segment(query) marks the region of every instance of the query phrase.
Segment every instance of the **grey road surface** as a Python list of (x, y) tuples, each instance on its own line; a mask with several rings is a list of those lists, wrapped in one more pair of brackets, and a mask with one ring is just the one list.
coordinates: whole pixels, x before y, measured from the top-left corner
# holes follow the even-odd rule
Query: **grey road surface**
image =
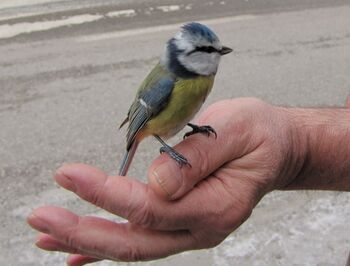
[[(214, 88), (205, 105), (227, 98), (238, 97), (258, 97), (273, 104), (293, 106), (342, 106), (350, 89), (350, 1), (194, 1), (190, 2), (158, 1), (102, 1), (98, 4), (93, 1), (49, 1), (45, 4), (0, 8), (0, 214), (0, 265), (64, 265), (65, 255), (41, 251), (34, 246), (35, 234), (25, 223), (25, 218), (33, 208), (46, 204), (64, 206), (82, 215), (96, 215), (118, 220), (104, 211), (81, 201), (74, 195), (55, 185), (52, 176), (56, 168), (66, 162), (80, 162), (94, 165), (114, 175), (124, 150), (124, 131), (117, 130), (141, 81), (158, 59), (166, 40), (175, 33), (181, 22), (200, 19), (209, 25), (218, 33), (223, 43), (234, 48), (235, 52), (223, 59)], [(187, 252), (154, 262), (134, 263), (139, 265), (344, 265), (350, 248), (350, 193), (300, 191), (296, 192), (276, 192), (269, 193), (260, 203), (249, 220), (217, 247), (209, 250)], [(147, 165), (157, 156), (159, 144), (147, 139), (140, 147), (129, 174), (145, 181)], [(115, 265), (110, 262), (100, 262), (99, 265)], [(173, 144), (180, 140), (180, 136), (171, 140)]]

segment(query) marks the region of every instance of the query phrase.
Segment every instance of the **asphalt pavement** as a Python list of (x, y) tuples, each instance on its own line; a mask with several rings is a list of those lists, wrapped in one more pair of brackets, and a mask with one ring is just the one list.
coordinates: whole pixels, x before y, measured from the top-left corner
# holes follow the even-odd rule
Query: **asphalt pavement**
[[(97, 215), (118, 220), (102, 210), (83, 202), (74, 195), (55, 185), (52, 176), (55, 170), (65, 162), (81, 162), (96, 166), (114, 175), (124, 151), (124, 131), (119, 131), (118, 126), (125, 116), (136, 89), (150, 69), (157, 61), (167, 39), (172, 36), (183, 22), (196, 20), (207, 24), (216, 31), (224, 44), (234, 48), (234, 52), (222, 60), (215, 84), (205, 106), (221, 99), (237, 97), (257, 97), (275, 105), (313, 107), (342, 106), (350, 90), (350, 2), (337, 0), (279, 1), (275, 0), (257, 1), (159, 1), (155, 0), (133, 1), (58, 1), (42, 0), (35, 4), (0, 6), (0, 214), (0, 265), (64, 265), (65, 255), (41, 251), (34, 246), (35, 232), (26, 225), (25, 218), (33, 208), (47, 204), (62, 206), (81, 214)], [(344, 265), (350, 248), (350, 193), (308, 191), (288, 192), (275, 191), (264, 197), (248, 221), (216, 248), (208, 250), (187, 252), (154, 262), (135, 263), (135, 265), (306, 265)], [(145, 180), (147, 165), (158, 155), (159, 144), (149, 138), (140, 146), (129, 175)], [(174, 144), (181, 139), (180, 134), (169, 142)], [(97, 265), (116, 265), (110, 262), (101, 262)]]

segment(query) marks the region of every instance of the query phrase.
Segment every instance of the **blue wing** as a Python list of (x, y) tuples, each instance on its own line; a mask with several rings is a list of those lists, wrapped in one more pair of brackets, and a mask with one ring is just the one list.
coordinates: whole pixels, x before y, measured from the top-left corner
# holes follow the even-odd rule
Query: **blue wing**
[(129, 150), (131, 146), (134, 141), (137, 134), (145, 125), (150, 119), (157, 115), (160, 111), (164, 109), (168, 102), (175, 83), (175, 78), (167, 73), (158, 65), (157, 65), (145, 80), (137, 94), (136, 98), (129, 111), (128, 116), (125, 122), (129, 121), (127, 136), (127, 150)]

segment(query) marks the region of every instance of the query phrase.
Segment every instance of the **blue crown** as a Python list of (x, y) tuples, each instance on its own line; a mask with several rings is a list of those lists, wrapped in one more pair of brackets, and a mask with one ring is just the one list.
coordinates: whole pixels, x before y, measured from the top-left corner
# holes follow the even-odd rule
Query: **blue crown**
[(211, 42), (217, 41), (218, 39), (217, 35), (208, 27), (204, 25), (197, 22), (191, 22), (182, 26), (182, 28), (185, 32), (186, 31), (192, 35), (199, 35), (204, 38)]

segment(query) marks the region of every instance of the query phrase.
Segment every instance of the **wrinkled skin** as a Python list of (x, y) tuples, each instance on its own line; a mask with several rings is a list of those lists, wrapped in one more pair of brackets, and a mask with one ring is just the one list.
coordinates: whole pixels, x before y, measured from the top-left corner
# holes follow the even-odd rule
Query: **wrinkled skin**
[(135, 179), (108, 175), (102, 171), (91, 166), (80, 164), (65, 165), (56, 171), (55, 180), (59, 185), (75, 193), (83, 199), (112, 213), (127, 219), (129, 223), (118, 223), (95, 217), (82, 217), (62, 208), (47, 206), (36, 209), (28, 218), (28, 222), (32, 227), (41, 232), (36, 243), (42, 249), (66, 252), (71, 254), (66, 262), (70, 265), (80, 265), (104, 259), (128, 261), (148, 260), (161, 258), (187, 250), (209, 248), (217, 245), (248, 218), (256, 205), (265, 194), (275, 189), (282, 189), (294, 179), (302, 166), (303, 151), (300, 139), (287, 112), (282, 108), (274, 107), (256, 99), (248, 99), (223, 100), (212, 105), (201, 114), (196, 122), (200, 125), (210, 125), (217, 131), (217, 139), (201, 134), (192, 135), (174, 147), (188, 159), (192, 166), (179, 168), (177, 164), (165, 154), (159, 156), (150, 166), (148, 172), (149, 184), (143, 184)]

